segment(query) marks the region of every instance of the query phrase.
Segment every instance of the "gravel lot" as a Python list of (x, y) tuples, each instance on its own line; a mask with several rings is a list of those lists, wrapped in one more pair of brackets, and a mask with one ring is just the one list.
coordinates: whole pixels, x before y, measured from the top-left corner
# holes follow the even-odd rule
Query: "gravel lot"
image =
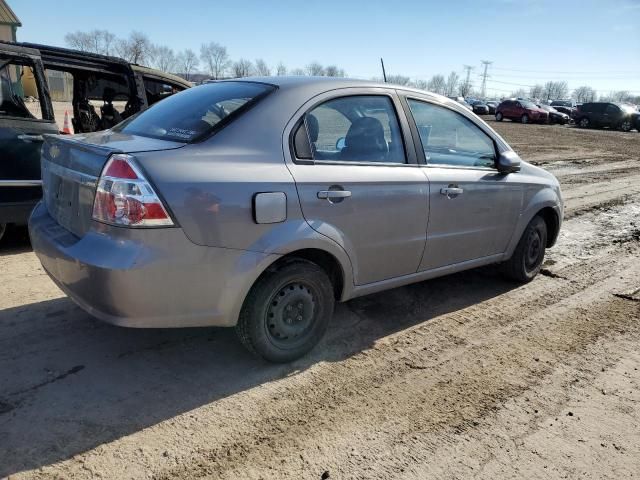
[(484, 268), (414, 285), (340, 304), (326, 339), (310, 356), (285, 367), (256, 361), (239, 346), (231, 329), (127, 330), (99, 323), (73, 305), (49, 280), (18, 230), (0, 250), (0, 476), (15, 478), (299, 479), (392, 478), (423, 479), (462, 478), (638, 478), (640, 461), (640, 134), (546, 126), (490, 122), (525, 159), (550, 170), (562, 181), (568, 216), (556, 248), (549, 251), (542, 275), (529, 285), (519, 286), (504, 281), (494, 268)]

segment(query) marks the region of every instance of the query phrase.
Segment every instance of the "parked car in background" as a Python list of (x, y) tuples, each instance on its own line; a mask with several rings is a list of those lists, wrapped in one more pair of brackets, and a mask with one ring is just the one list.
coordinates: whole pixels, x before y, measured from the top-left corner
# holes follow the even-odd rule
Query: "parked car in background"
[(619, 129), (623, 131), (629, 131), (635, 128), (640, 131), (640, 113), (631, 106), (617, 103), (607, 102), (591, 102), (580, 105), (577, 109), (574, 115), (575, 123), (582, 128), (606, 128)]
[(448, 98), (453, 100), (457, 102), (462, 105), (469, 110), (473, 111), (473, 107), (461, 96), (452, 96), (448, 97)]
[(495, 117), (497, 121), (501, 121), (505, 118), (523, 123), (546, 123), (548, 120), (548, 112), (529, 101), (525, 100), (505, 100), (497, 106)]
[(489, 114), (495, 114), (496, 112), (497, 106), (498, 106), (500, 102), (496, 101), (487, 101), (486, 104), (488, 106), (489, 110)]
[(479, 100), (476, 100), (471, 102), (472, 110), (473, 112), (479, 115), (485, 115), (489, 114), (489, 107), (483, 102)]
[(550, 124), (559, 124), (564, 125), (570, 122), (572, 118), (568, 114), (560, 112), (553, 107), (548, 105), (544, 105), (540, 104), (538, 107), (548, 112), (548, 120)]
[(328, 325), (336, 302), (487, 264), (500, 263), (509, 277), (523, 283), (532, 280), (541, 268), (546, 249), (555, 243), (562, 221), (563, 203), (558, 181), (549, 173), (522, 160), (495, 131), (458, 103), (417, 89), (348, 79), (303, 77), (266, 77), (211, 83), (180, 92), (108, 131), (74, 136), (47, 136), (42, 153), (44, 197), (28, 220), (32, 245), (46, 272), (77, 304), (99, 319), (122, 326), (143, 327), (235, 326), (240, 339), (250, 351), (270, 361), (286, 362), (305, 354), (321, 339)]
[[(25, 224), (29, 214), (42, 195), (40, 175), (40, 151), (44, 134), (58, 133), (67, 109), (75, 133), (87, 133), (109, 128), (164, 98), (189, 87), (188, 83), (178, 77), (141, 66), (129, 64), (122, 59), (36, 44), (0, 42), (0, 237), (7, 224)], [(56, 119), (56, 106), (62, 106), (62, 110), (58, 110)]]
[(575, 101), (571, 100), (555, 100), (550, 103), (550, 106), (554, 107), (558, 112), (567, 114), (572, 117), (576, 109), (577, 105)]

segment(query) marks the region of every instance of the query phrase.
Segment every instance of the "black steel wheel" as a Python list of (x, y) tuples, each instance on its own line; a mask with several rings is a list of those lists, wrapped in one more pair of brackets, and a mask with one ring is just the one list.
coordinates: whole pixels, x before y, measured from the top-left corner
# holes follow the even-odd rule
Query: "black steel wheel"
[(519, 241), (511, 258), (503, 265), (505, 274), (510, 278), (517, 281), (525, 283), (531, 281), (540, 271), (544, 258), (547, 241), (547, 227), (544, 219), (539, 216), (535, 216), (525, 229)]
[(332, 285), (325, 271), (314, 263), (299, 258), (277, 266), (266, 272), (256, 283), (245, 300), (236, 329), (240, 340), (248, 350), (260, 357), (273, 362), (288, 362), (300, 357), (313, 348), (323, 336), (329, 323), (333, 311), (335, 299)]

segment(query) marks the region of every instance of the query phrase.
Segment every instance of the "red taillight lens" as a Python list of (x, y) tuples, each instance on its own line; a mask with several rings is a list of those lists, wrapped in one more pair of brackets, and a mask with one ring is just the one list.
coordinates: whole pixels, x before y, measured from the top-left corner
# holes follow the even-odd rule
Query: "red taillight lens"
[(159, 198), (151, 186), (133, 163), (131, 156), (124, 154), (114, 154), (109, 159), (103, 170), (97, 186), (94, 202), (93, 213), (93, 219), (100, 222), (116, 225), (133, 227), (166, 226), (173, 226), (172, 221)]

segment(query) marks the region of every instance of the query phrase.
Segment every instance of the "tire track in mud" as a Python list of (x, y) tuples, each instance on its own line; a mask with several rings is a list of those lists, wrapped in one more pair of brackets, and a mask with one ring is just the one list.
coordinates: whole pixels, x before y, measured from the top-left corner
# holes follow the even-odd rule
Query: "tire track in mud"
[[(276, 408), (255, 405), (260, 411), (272, 413), (240, 435), (235, 442), (198, 452), (186, 468), (180, 467), (159, 474), (155, 478), (258, 478), (257, 472), (267, 472), (275, 478), (295, 478), (290, 468), (302, 458), (307, 458), (307, 472), (326, 468), (350, 477), (349, 444), (366, 445), (364, 454), (380, 467), (377, 474), (391, 475), (410, 458), (415, 462), (426, 462), (442, 441), (476, 427), (485, 416), (494, 414), (505, 401), (535, 387), (545, 378), (553, 374), (554, 364), (569, 356), (578, 355), (605, 335), (639, 333), (640, 305), (613, 296), (610, 292), (620, 279), (605, 276), (601, 281), (556, 299), (543, 306), (524, 308), (518, 301), (497, 299), (401, 332), (389, 341), (344, 363), (331, 365), (296, 389), (279, 389)], [(408, 456), (388, 451), (388, 446), (396, 443), (412, 445)], [(361, 438), (363, 428), (375, 424), (376, 435), (371, 439)], [(312, 459), (317, 448), (323, 448), (324, 467)], [(640, 265), (626, 275), (626, 281), (634, 281), (640, 272)], [(420, 441), (421, 434), (437, 435), (435, 443)], [(496, 313), (487, 319), (486, 309)], [(547, 290), (555, 290), (555, 285), (547, 285)]]

